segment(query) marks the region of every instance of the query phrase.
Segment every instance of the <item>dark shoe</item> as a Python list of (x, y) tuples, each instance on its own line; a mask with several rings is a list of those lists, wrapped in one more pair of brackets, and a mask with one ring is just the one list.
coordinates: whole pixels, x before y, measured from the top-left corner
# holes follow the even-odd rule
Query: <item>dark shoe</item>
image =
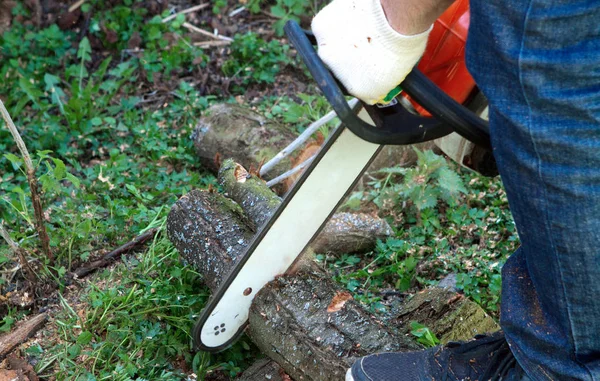
[(513, 381), (520, 380), (524, 374), (511, 352), (502, 332), (498, 332), (490, 336), (478, 336), (474, 340), (464, 343), (457, 343), (453, 342), (423, 351), (400, 353), (384, 353), (364, 357), (357, 361), (347, 373), (345, 381), (487, 381), (492, 380)]

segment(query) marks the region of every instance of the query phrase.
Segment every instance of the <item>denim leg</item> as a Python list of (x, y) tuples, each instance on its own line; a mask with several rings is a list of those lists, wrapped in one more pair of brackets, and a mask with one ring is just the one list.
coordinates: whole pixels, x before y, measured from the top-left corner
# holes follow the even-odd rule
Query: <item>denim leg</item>
[(519, 362), (532, 380), (575, 380), (600, 381), (600, 1), (530, 0), (471, 0), (471, 26), (467, 50), (468, 65), (478, 84), (490, 101), (490, 122), (494, 151), (521, 240), (521, 247), (507, 262), (503, 270), (501, 325)]

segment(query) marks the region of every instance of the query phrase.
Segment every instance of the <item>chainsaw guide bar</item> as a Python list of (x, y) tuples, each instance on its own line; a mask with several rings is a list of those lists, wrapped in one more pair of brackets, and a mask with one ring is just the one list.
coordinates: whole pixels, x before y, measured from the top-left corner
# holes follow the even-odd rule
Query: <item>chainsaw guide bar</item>
[(221, 351), (233, 343), (242, 333), (247, 323), (250, 306), (257, 292), (266, 284), (285, 272), (296, 260), (306, 247), (319, 232), (356, 183), (380, 150), (382, 146), (364, 141), (342, 125), (332, 133), (313, 161), (284, 198), (282, 203), (253, 240), (243, 256), (203, 311), (194, 328), (193, 336), (198, 349), (213, 352)]

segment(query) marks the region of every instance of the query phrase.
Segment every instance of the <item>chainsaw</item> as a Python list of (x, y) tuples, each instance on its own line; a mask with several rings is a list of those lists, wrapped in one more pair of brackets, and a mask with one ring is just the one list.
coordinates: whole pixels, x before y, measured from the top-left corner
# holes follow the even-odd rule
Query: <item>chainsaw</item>
[[(470, 97), (457, 95), (449, 96), (416, 67), (399, 86), (403, 92), (386, 105), (360, 105), (352, 109), (347, 102), (345, 90), (319, 58), (315, 49), (316, 41), (311, 33), (302, 29), (297, 23), (290, 21), (285, 25), (285, 32), (322, 92), (342, 123), (330, 134), (319, 151), (283, 199), (282, 203), (266, 223), (259, 230), (240, 260), (209, 301), (194, 327), (193, 338), (197, 349), (212, 352), (224, 350), (242, 334), (247, 324), (250, 306), (254, 297), (266, 284), (285, 272), (317, 235), (363, 174), (384, 145), (406, 145), (435, 140), (440, 148), (457, 161), (486, 175), (496, 175), (491, 147), (488, 122), (462, 104), (467, 104)], [(427, 67), (427, 57), (420, 61), (419, 67)], [(450, 17), (466, 14), (455, 11)]]

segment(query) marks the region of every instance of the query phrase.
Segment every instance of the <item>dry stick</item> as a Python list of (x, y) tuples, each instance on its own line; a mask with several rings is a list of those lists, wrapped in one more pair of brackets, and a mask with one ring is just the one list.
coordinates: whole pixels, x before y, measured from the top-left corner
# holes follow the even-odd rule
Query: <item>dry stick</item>
[(229, 41), (230, 42), (234, 40), (232, 38), (216, 34), (214, 34), (199, 28), (187, 22), (183, 22), (182, 26), (194, 32), (213, 38), (225, 41)]
[(243, 6), (231, 11), (228, 15), (228, 17), (234, 17), (238, 14), (244, 11), (246, 8), (247, 7)]
[(143, 234), (138, 236), (131, 241), (119, 247), (105, 255), (100, 259), (92, 262), (85, 266), (79, 268), (72, 273), (78, 278), (84, 277), (93, 272), (97, 269), (108, 265), (121, 255), (139, 246), (155, 236), (157, 232), (156, 227)]
[(47, 316), (44, 312), (20, 324), (12, 331), (0, 337), (0, 361), (16, 347), (25, 341), (41, 328), (46, 323)]
[(44, 222), (43, 211), (40, 196), (38, 192), (37, 180), (35, 176), (35, 170), (29, 153), (26, 146), (19, 133), (14, 123), (2, 101), (0, 99), (0, 111), (12, 135), (23, 158), (25, 164), (28, 182), (30, 187), (32, 203), (33, 204), (36, 227), (42, 246), (42, 249), (52, 265), (54, 258), (49, 245), (49, 239)]
[(84, 4), (86, 0), (79, 0), (73, 4), (68, 8), (68, 12), (70, 13), (76, 10), (82, 5)]
[[(286, 157), (307, 141), (319, 128), (336, 117), (335, 111), (331, 111), (320, 119), (314, 122), (301, 134), (297, 138), (265, 164), (261, 167), (260, 175), (263, 176), (269, 172)], [(349, 107), (353, 108), (357, 104), (358, 100), (354, 98), (348, 102)]]
[(170, 21), (174, 19), (179, 15), (181, 14), (185, 14), (195, 12), (203, 9), (209, 6), (210, 4), (208, 3), (204, 3), (206, 4), (202, 4), (191, 7), (183, 10), (167, 17), (162, 20), (162, 24)]
[(267, 182), (267, 187), (272, 187), (276, 185), (300, 171), (307, 167), (314, 159), (316, 155), (313, 155), (305, 161), (286, 172), (279, 176)]
[(224, 46), (231, 44), (231, 42), (229, 41), (219, 40), (215, 40), (213, 41), (205, 41), (193, 43), (193, 46), (202, 48), (206, 48)]
[(8, 232), (5, 228), (2, 221), (0, 221), (0, 235), (7, 243), (11, 249), (18, 257), (21, 264), (21, 267), (24, 271), (28, 280), (29, 280), (31, 287), (35, 287), (36, 282), (37, 282), (35, 274), (31, 268), (26, 258), (26, 254), (25, 250), (18, 245), (10, 236)]

